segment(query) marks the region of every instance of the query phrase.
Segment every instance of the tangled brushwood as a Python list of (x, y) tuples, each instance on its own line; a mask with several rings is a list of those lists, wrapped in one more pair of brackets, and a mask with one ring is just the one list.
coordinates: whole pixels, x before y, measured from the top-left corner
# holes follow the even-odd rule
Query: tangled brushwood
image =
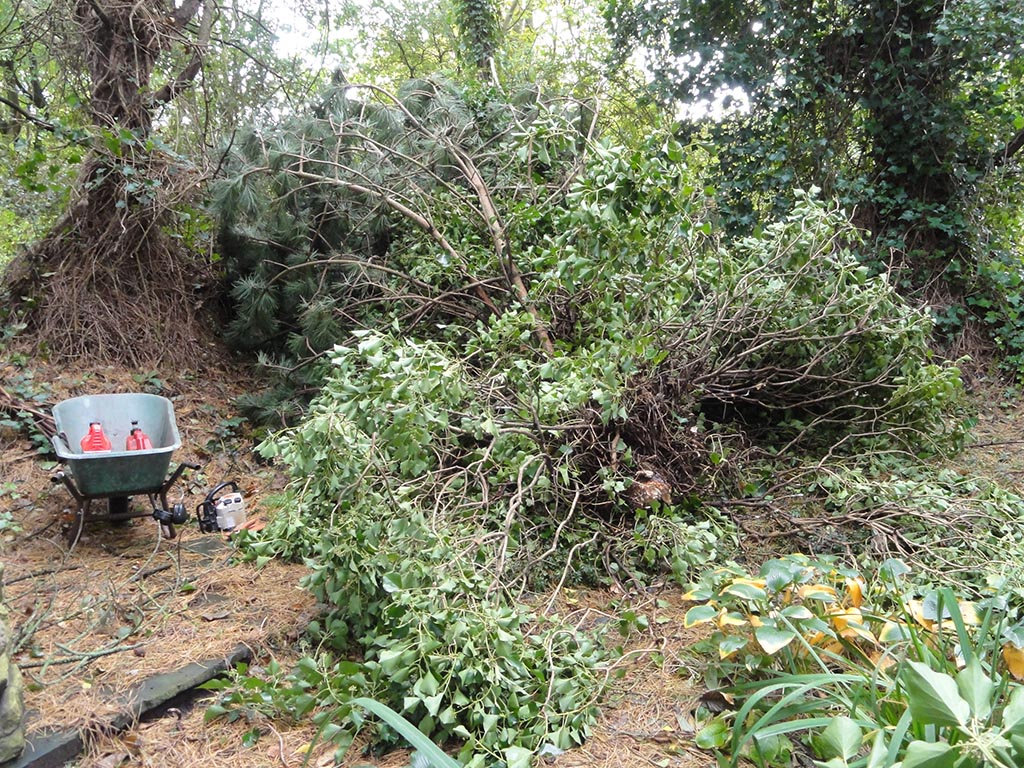
[[(540, 105), (494, 136), (448, 130), (461, 113), (453, 94), (423, 86), (397, 107), (341, 101), (335, 122), (315, 120), (316, 143), (298, 141), (295, 133), (242, 144), (248, 156), (223, 188), (239, 314), (233, 325), (266, 352), (284, 357), (325, 349), (324, 384), (299, 423), (262, 445), (263, 455), (286, 463), (294, 478), (273, 521), (247, 544), (254, 557), (302, 557), (311, 565), (306, 584), (325, 608), (312, 628), (320, 647), (341, 654), (309, 662), (326, 684), (288, 683), (322, 706), (344, 707), (347, 695), (367, 692), (403, 714), (434, 740), (461, 739), (464, 759), (474, 765), (507, 765), (548, 745), (559, 750), (586, 737), (600, 683), (598, 643), (587, 631), (553, 616), (554, 593), (567, 584), (610, 584), (625, 592), (668, 577), (685, 583), (705, 564), (735, 550), (737, 529), (721, 499), (763, 502), (779, 467), (878, 449), (911, 457), (956, 449), (963, 425), (949, 415), (962, 394), (957, 370), (930, 360), (928, 315), (904, 304), (883, 276), (871, 275), (857, 260), (858, 235), (841, 213), (804, 194), (789, 216), (755, 237), (727, 244), (714, 237), (713, 215), (679, 144), (665, 138), (638, 152), (580, 139), (574, 125)], [(379, 240), (355, 239), (356, 221), (374, 221)]]
[[(926, 319), (901, 304), (882, 280), (869, 278), (837, 244), (837, 218), (809, 200), (788, 223), (733, 252), (697, 245), (647, 270), (664, 290), (639, 302), (625, 292), (591, 291), (595, 302), (576, 302), (581, 342), (551, 357), (537, 356), (522, 341), (535, 337), (531, 312), (509, 313), (441, 342), (365, 330), (330, 354), (331, 371), (302, 423), (262, 445), (264, 456), (285, 461), (294, 477), (286, 500), (269, 526), (249, 545), (254, 555), (304, 557), (311, 568), (305, 583), (326, 609), (311, 629), (322, 646), (363, 659), (322, 692), (321, 704), (341, 707), (353, 691), (366, 692), (399, 711), (438, 742), (459, 736), (470, 765), (499, 765), (508, 749), (566, 748), (586, 737), (600, 684), (598, 642), (585, 631), (548, 615), (554, 599), (537, 597), (567, 584), (612, 582), (629, 591), (667, 573), (684, 582), (731, 544), (734, 529), (709, 500), (742, 493), (735, 453), (751, 450), (751, 431), (712, 422), (704, 414), (709, 398), (736, 395), (748, 419), (775, 430), (777, 451), (844, 445), (937, 450), (958, 439), (943, 410), (960, 393), (954, 370), (925, 364)], [(552, 242), (551, 269), (583, 268)], [(709, 371), (718, 371), (728, 385), (713, 391)], [(594, 269), (622, 267), (609, 252)], [(728, 319), (744, 312), (758, 321), (737, 326)], [(823, 374), (825, 364), (843, 372), (837, 380)], [(706, 280), (713, 266), (720, 292)], [(730, 272), (743, 289), (728, 290)], [(606, 333), (598, 334), (587, 324), (600, 322)]]
[[(202, 342), (209, 337), (201, 312), (209, 277), (209, 264), (168, 234), (178, 223), (162, 182), (183, 183), (165, 166), (162, 179), (151, 164), (137, 176), (123, 176), (124, 167), (101, 177), (37, 245), (10, 267), (6, 286), (13, 296), (21, 297), (29, 336), (50, 359), (107, 361), (138, 367), (157, 365), (193, 365), (202, 353)], [(146, 181), (129, 181), (145, 176)]]

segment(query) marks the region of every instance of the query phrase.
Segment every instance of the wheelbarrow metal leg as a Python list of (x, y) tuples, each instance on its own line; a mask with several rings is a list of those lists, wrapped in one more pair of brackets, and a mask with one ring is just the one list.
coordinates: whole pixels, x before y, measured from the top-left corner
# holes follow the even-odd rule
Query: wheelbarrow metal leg
[(67, 538), (69, 551), (73, 550), (78, 542), (83, 530), (85, 519), (91, 504), (91, 499), (85, 498), (78, 505), (75, 516), (69, 527), (67, 534)]

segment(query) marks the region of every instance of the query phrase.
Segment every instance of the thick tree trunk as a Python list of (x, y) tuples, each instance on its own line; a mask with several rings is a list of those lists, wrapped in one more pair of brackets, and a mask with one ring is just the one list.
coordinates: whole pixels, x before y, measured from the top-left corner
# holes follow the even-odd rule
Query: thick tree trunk
[(67, 213), (48, 234), (8, 272), (7, 281), (12, 297), (22, 297), (29, 331), (53, 358), (71, 360), (84, 356), (108, 362), (135, 365), (194, 362), (202, 352), (202, 330), (196, 310), (200, 303), (196, 288), (203, 283), (204, 262), (167, 235), (174, 222), (174, 208), (197, 183), (192, 172), (172, 165), (167, 154), (152, 149), (150, 138), (155, 108), (181, 91), (199, 71), (202, 51), (209, 33), (210, 10), (207, 6), (200, 24), (201, 38), (187, 46), (192, 52), (185, 70), (155, 92), (151, 86), (160, 54), (183, 43), (182, 31), (201, 6), (199, 0), (189, 0), (173, 9), (160, 0), (77, 0), (74, 10), (92, 89), (88, 109), (94, 126), (92, 151), (83, 166), (78, 193)]
[(947, 75), (934, 67), (934, 45), (929, 34), (943, 14), (941, 3), (920, 0), (894, 5), (881, 0), (869, 15), (874, 22), (873, 33), (864, 39), (865, 49), (882, 58), (886, 65), (879, 67), (864, 66), (868, 75), (863, 99), (870, 109), (868, 133), (872, 148), (874, 198), (868, 203), (872, 231), (881, 242), (892, 242), (891, 251), (910, 272), (909, 284), (926, 289), (953, 260), (969, 251), (961, 233), (952, 228), (949, 218), (935, 212), (957, 209), (958, 184), (953, 176), (951, 160), (958, 149), (948, 143), (948, 131), (934, 131), (931, 121), (944, 114), (951, 87)]

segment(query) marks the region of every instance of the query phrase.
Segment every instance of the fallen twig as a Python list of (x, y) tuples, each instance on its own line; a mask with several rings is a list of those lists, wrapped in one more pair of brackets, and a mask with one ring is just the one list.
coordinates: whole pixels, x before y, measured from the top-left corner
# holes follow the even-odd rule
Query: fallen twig
[(62, 645), (58, 644), (59, 648), (67, 653), (74, 654), (69, 656), (43, 660), (36, 662), (18, 662), (19, 668), (24, 669), (53, 666), (77, 662), (87, 662), (101, 657), (135, 649), (141, 647), (145, 643), (138, 643), (131, 645), (119, 646), (95, 651), (77, 652)]
[(127, 581), (131, 583), (170, 569), (173, 564), (167, 564), (158, 566), (137, 572)]
[(78, 570), (84, 566), (79, 565), (72, 565), (72, 566), (52, 568), (34, 572), (13, 578), (3, 582), (3, 586), (9, 586), (24, 581), (43, 576), (50, 575), (67, 571)]

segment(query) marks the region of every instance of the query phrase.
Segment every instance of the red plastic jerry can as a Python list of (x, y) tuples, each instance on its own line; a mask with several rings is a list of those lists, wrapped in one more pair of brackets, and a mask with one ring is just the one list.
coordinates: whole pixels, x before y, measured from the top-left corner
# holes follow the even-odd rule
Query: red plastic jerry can
[(149, 450), (153, 448), (152, 441), (142, 430), (138, 425), (138, 421), (132, 421), (130, 432), (126, 440), (125, 449), (129, 451), (142, 450)]
[(111, 443), (104, 433), (100, 422), (91, 422), (87, 433), (82, 439), (80, 444), (82, 452), (98, 452), (111, 450)]

